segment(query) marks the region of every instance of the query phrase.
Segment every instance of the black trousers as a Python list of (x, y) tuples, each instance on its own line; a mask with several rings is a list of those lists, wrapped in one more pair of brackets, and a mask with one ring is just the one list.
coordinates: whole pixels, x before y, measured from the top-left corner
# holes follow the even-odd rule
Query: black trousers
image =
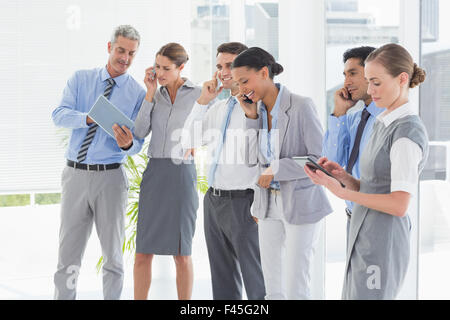
[(249, 212), (253, 201), (253, 191), (239, 196), (214, 196), (210, 188), (204, 198), (204, 229), (211, 271), (213, 299), (218, 300), (242, 300), (242, 281), (244, 284), (248, 299), (253, 300), (263, 300), (265, 296), (265, 289), (263, 275), (261, 266), (258, 236), (258, 226)]

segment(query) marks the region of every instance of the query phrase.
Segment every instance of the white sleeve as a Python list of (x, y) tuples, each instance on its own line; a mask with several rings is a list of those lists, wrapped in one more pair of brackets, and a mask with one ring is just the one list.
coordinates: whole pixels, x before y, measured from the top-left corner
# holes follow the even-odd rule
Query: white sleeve
[(259, 114), (257, 119), (252, 119), (245, 117), (245, 131), (244, 136), (245, 142), (241, 146), (241, 158), (244, 159), (246, 165), (250, 167), (254, 167), (258, 164), (259, 146), (259, 127), (260, 121)]
[(213, 105), (201, 105), (196, 102), (195, 103), (190, 114), (186, 119), (182, 133), (181, 144), (184, 149), (196, 148), (209, 143), (209, 141), (205, 141), (204, 136), (210, 129), (215, 128), (217, 120), (217, 114), (220, 109), (220, 105), (224, 102), (220, 101), (216, 101)]
[(396, 141), (391, 148), (390, 154), (391, 168), (391, 192), (400, 191), (409, 192), (412, 196), (416, 196), (419, 177), (418, 166), (422, 158), (422, 151), (418, 144), (417, 144), (410, 139), (405, 137), (406, 138), (401, 138)]
[[(201, 144), (202, 128), (202, 121), (207, 111), (208, 107), (207, 105), (200, 105), (196, 101), (191, 111), (184, 124), (184, 127), (181, 136), (181, 144), (184, 149), (188, 149), (192, 148), (197, 147)], [(200, 136), (196, 129), (200, 129)]]

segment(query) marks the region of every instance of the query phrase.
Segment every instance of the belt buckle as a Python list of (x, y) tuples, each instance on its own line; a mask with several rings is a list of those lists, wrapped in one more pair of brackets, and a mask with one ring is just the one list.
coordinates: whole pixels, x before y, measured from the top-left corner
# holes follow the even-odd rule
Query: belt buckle
[[(220, 198), (221, 194), (221, 191), (217, 189), (213, 188), (212, 187), (213, 192), (213, 196), (219, 196)], [(219, 192), (216, 192), (217, 191)]]

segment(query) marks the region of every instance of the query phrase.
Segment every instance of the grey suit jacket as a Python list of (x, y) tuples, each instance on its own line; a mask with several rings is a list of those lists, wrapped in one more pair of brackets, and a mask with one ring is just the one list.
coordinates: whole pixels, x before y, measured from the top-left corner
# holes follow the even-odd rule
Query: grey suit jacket
[[(295, 156), (311, 156), (318, 159), (321, 155), (323, 132), (313, 101), (309, 98), (290, 93), (288, 89), (284, 87), (281, 98), (277, 126), (278, 131), (271, 132), (273, 134), (278, 132), (278, 144), (275, 148), (275, 155), (279, 157), (271, 163), (274, 174), (274, 180), (280, 182), (281, 194), (284, 215), (287, 222), (294, 225), (316, 223), (333, 211), (322, 187), (314, 184), (307, 176), (303, 168), (291, 158)], [(247, 164), (251, 166), (258, 165), (261, 173), (266, 169), (264, 166), (265, 158), (261, 153), (259, 146), (261, 138), (259, 132), (263, 127), (261, 115), (255, 120), (247, 118), (246, 123), (247, 129), (246, 158)], [(263, 219), (267, 216), (270, 191), (256, 186), (253, 205), (251, 211), (255, 217)], [(262, 103), (258, 102), (258, 113)]]

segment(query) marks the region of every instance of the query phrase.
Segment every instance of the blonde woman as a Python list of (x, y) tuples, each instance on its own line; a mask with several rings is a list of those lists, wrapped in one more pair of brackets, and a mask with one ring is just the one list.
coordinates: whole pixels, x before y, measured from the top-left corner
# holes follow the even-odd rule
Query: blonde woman
[(142, 139), (152, 133), (148, 152), (149, 162), (142, 179), (139, 202), (136, 242), (136, 253), (134, 271), (135, 299), (147, 299), (151, 281), (151, 266), (154, 255), (172, 255), (175, 261), (178, 298), (183, 300), (192, 298), (193, 270), (191, 256), (192, 239), (195, 229), (196, 214), (198, 207), (198, 197), (196, 189), (196, 170), (193, 161), (183, 161), (183, 151), (180, 146), (180, 136), (184, 123), (201, 92), (201, 88), (195, 86), (187, 79), (181, 77), (181, 73), (188, 60), (188, 56), (184, 48), (176, 43), (169, 43), (161, 48), (157, 53), (154, 66), (146, 70), (145, 82), (147, 93), (135, 123), (135, 136)]
[(346, 270), (343, 293), (343, 299), (395, 299), (401, 289), (409, 264), (411, 222), (408, 215), (411, 198), (416, 193), (419, 175), (425, 164), (428, 153), (428, 140), (426, 130), (420, 118), (414, 114), (413, 109), (409, 102), (409, 89), (417, 86), (425, 80), (425, 72), (415, 64), (407, 50), (396, 44), (388, 44), (372, 52), (366, 60), (365, 75), (369, 82), (368, 91), (377, 107), (386, 107), (385, 111), (378, 116), (370, 140), (364, 150), (360, 162), (361, 180), (355, 179), (336, 163), (323, 158), (318, 162), (345, 184), (346, 188), (341, 187), (340, 183), (319, 171), (313, 172), (305, 166), (306, 173), (316, 184), (323, 185), (338, 197), (355, 203), (350, 226)]

